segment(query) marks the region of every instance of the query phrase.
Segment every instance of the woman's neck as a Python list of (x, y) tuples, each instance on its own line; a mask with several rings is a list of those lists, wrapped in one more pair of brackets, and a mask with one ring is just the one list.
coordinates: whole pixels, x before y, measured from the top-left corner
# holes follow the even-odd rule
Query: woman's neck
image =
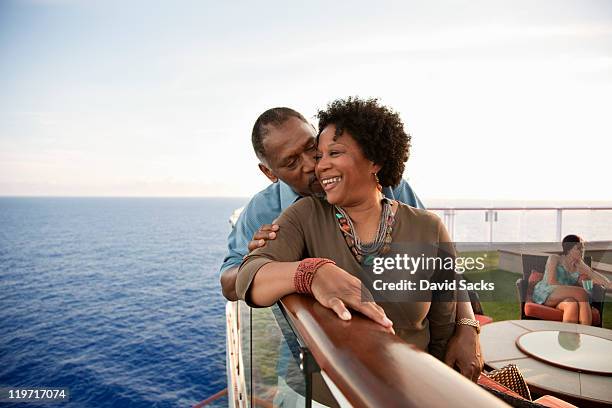
[(382, 195), (377, 192), (377, 194), (373, 195), (362, 201), (348, 206), (341, 206), (351, 219), (355, 226), (371, 223), (374, 221), (378, 222), (382, 212)]
[(562, 265), (569, 271), (571, 270), (572, 271), (574, 270), (578, 262), (578, 260), (574, 260), (567, 256), (568, 255), (563, 255), (562, 261)]

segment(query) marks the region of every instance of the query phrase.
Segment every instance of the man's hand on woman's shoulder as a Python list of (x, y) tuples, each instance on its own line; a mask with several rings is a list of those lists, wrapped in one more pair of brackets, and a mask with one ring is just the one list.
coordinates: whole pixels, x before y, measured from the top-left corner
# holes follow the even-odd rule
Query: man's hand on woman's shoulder
[(276, 239), (279, 228), (278, 224), (263, 224), (254, 235), (252, 239), (248, 244), (248, 249), (249, 253), (256, 249), (264, 246), (268, 240), (272, 240)]

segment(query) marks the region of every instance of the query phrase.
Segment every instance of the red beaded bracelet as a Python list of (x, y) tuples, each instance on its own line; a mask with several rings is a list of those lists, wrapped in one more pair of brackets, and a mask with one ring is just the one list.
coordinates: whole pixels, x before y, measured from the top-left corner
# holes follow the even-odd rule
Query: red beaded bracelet
[(307, 258), (302, 260), (298, 266), (294, 275), (294, 286), (297, 293), (306, 294), (312, 294), (311, 288), (313, 279), (315, 274), (320, 267), (326, 264), (330, 263), (335, 265), (335, 262), (329, 259), (323, 258)]

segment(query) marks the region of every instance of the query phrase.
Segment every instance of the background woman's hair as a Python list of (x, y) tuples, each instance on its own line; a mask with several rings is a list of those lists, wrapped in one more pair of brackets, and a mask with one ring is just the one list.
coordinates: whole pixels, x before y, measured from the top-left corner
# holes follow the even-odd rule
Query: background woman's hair
[(398, 114), (389, 108), (379, 104), (377, 99), (361, 99), (357, 97), (350, 97), (346, 99), (338, 99), (328, 104), (325, 110), (320, 110), (317, 115), (319, 122), (319, 135), (325, 127), (332, 124), (336, 126), (335, 136), (341, 136), (345, 129), (355, 140), (361, 148), (366, 158), (382, 167), (377, 175), (382, 186), (395, 186), (400, 183), (409, 155), (411, 136), (405, 132), (403, 124)]
[(562, 241), (563, 255), (567, 255), (567, 254), (576, 244), (581, 242), (582, 241), (580, 237), (576, 235), (571, 234), (566, 236), (565, 236)]

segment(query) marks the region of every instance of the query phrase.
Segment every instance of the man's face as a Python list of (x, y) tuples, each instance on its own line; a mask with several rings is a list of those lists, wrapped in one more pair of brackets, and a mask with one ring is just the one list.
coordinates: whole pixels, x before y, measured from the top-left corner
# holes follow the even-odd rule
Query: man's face
[(275, 176), (287, 184), (297, 193), (304, 196), (323, 192), (314, 174), (316, 147), (315, 131), (311, 125), (296, 117), (292, 117), (280, 126), (270, 126), (263, 142), (266, 155), (266, 161), (272, 176), (262, 169), (271, 180)]

